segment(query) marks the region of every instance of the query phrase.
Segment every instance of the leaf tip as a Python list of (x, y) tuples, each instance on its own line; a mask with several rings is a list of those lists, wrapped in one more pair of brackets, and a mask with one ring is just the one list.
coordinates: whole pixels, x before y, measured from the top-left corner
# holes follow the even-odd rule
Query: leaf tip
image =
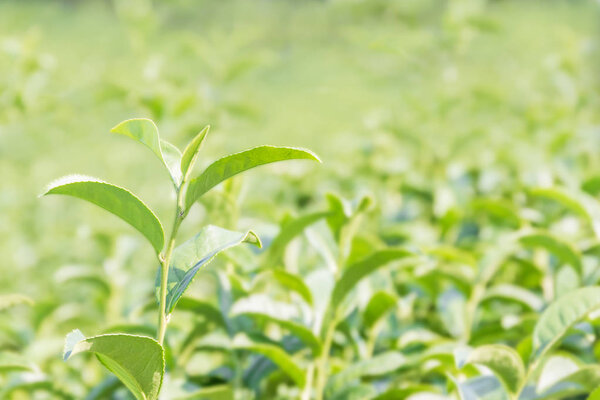
[(74, 329), (65, 337), (65, 341), (63, 353), (63, 361), (67, 361), (70, 357), (73, 352), (74, 347), (81, 341), (86, 339), (85, 335), (78, 329)]

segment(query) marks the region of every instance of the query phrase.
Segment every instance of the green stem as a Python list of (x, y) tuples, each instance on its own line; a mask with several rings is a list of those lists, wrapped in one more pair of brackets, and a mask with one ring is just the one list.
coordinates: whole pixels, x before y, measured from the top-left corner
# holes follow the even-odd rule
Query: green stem
[(164, 339), (168, 323), (169, 315), (166, 314), (166, 299), (167, 295), (168, 273), (170, 262), (176, 241), (176, 236), (180, 225), (184, 217), (181, 206), (182, 198), (182, 189), (177, 189), (177, 203), (175, 216), (170, 236), (168, 242), (164, 257), (161, 257), (161, 276), (160, 295), (159, 308), (158, 327), (157, 340), (162, 346)]
[(337, 318), (333, 317), (326, 329), (323, 347), (321, 356), (319, 360), (317, 368), (316, 385), (316, 400), (323, 400), (326, 381), (328, 369), (328, 363), (329, 355), (337, 322)]

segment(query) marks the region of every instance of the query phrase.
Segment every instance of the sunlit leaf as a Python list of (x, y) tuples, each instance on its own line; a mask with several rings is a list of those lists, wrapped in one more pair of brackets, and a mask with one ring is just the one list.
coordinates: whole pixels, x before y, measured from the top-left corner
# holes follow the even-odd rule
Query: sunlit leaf
[(164, 243), (164, 234), (162, 226), (155, 214), (137, 197), (127, 190), (91, 177), (73, 175), (64, 177), (51, 183), (43, 195), (56, 194), (63, 194), (79, 198), (95, 204), (117, 216), (135, 228), (149, 240), (157, 253), (162, 250)]
[(194, 138), (186, 147), (181, 158), (181, 162), (180, 169), (185, 180), (187, 180), (187, 178), (191, 172), (199, 155), (200, 150), (203, 142), (210, 128), (211, 127), (207, 126), (199, 133)]
[(492, 345), (486, 345), (478, 347), (469, 353), (467, 362), (486, 366), (493, 371), (511, 393), (515, 393), (518, 389), (525, 375), (525, 369), (522, 361), (518, 353), (510, 347), (503, 345), (496, 344)]
[(590, 312), (600, 307), (600, 286), (587, 287), (580, 288), (564, 295), (553, 302), (541, 315), (536, 325), (533, 333), (532, 356), (539, 357), (559, 341), (576, 322), (583, 318)]
[(255, 148), (226, 156), (216, 161), (207, 167), (200, 175), (189, 182), (186, 197), (186, 209), (190, 208), (199, 197), (221, 182), (233, 176), (250, 169), (258, 166), (275, 162), (296, 159), (307, 159), (321, 162), (318, 157), (313, 153), (307, 150), (288, 147), (264, 146), (260, 146)]
[(111, 129), (111, 132), (127, 136), (145, 145), (155, 154), (168, 170), (173, 181), (176, 186), (180, 185), (182, 175), (180, 166), (181, 158), (181, 152), (173, 145), (165, 141), (160, 139), (158, 129), (152, 120), (143, 118), (136, 118), (123, 121)]
[(165, 366), (164, 349), (158, 342), (149, 337), (120, 334), (109, 334), (86, 338), (77, 330), (68, 335), (65, 342), (64, 359), (67, 360), (74, 355), (84, 352), (93, 352), (104, 366), (117, 376), (138, 400), (157, 400), (160, 390)]

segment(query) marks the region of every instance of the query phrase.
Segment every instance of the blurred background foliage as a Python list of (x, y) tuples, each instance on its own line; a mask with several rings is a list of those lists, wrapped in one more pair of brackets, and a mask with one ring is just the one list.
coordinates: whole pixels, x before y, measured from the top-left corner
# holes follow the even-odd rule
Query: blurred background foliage
[[(147, 245), (126, 225), (88, 205), (57, 198), (37, 199), (48, 181), (71, 172), (97, 176), (136, 191), (164, 220), (170, 220), (172, 191), (159, 164), (137, 145), (107, 132), (118, 122), (133, 117), (153, 118), (165, 138), (181, 147), (208, 123), (212, 129), (199, 163), (204, 166), (226, 153), (265, 143), (309, 147), (325, 161), (320, 168), (302, 163), (278, 164), (257, 170), (207, 195), (183, 228), (180, 237), (187, 238), (208, 222), (232, 229), (253, 228), (268, 245), (283, 220), (327, 207), (326, 193), (333, 192), (351, 200), (370, 194), (376, 203), (364, 224), (355, 252), (385, 244), (402, 244), (415, 248), (445, 244), (473, 249), (477, 241), (494, 239), (502, 228), (488, 228), (473, 211), (473, 198), (493, 198), (505, 224), (508, 204), (534, 223), (546, 224), (557, 212), (552, 208), (542, 216), (527, 208), (526, 187), (555, 185), (586, 190), (596, 195), (600, 190), (599, 36), (600, 6), (592, 1), (443, 0), (221, 1), (198, 0), (30, 1), (0, 1), (0, 237), (0, 294), (20, 293), (0, 316), (0, 348), (23, 354), (49, 376), (56, 376), (77, 399), (104, 376), (101, 368), (80, 371), (77, 364), (63, 364), (59, 357), (65, 332), (78, 327), (91, 336), (110, 326), (146, 324), (152, 336), (153, 314), (144, 314), (141, 304), (151, 300), (156, 264)], [(296, 272), (322, 264), (318, 252), (306, 244), (289, 250), (284, 262)], [(211, 300), (218, 292), (214, 272), (227, 263), (217, 261), (193, 284), (192, 294)], [(202, 361), (187, 365), (189, 374), (202, 375)], [(579, 233), (570, 219), (558, 231)], [(182, 316), (181, 332), (192, 329)], [(430, 304), (413, 312), (426, 313)]]

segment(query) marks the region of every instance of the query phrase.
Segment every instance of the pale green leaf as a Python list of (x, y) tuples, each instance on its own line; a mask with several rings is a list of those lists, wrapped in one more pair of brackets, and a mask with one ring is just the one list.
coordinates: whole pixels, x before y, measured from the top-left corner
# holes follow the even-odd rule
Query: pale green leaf
[(77, 330), (70, 333), (66, 339), (64, 357), (65, 361), (75, 354), (83, 352), (91, 352), (95, 354), (101, 363), (121, 380), (124, 384), (138, 400), (156, 400), (159, 394), (165, 369), (164, 349), (158, 342), (149, 337), (121, 334), (109, 334), (86, 338)]
[(600, 286), (587, 287), (580, 288), (564, 295), (556, 300), (543, 312), (538, 321), (533, 332), (532, 357), (539, 357), (559, 341), (576, 322), (583, 318), (590, 312), (600, 307)]
[(469, 353), (467, 362), (486, 366), (495, 373), (498, 378), (502, 381), (509, 392), (516, 393), (525, 375), (525, 369), (522, 361), (518, 353), (508, 346), (497, 344), (479, 346)]
[(532, 196), (545, 198), (553, 200), (583, 217), (589, 222), (597, 237), (600, 237), (600, 205), (596, 199), (586, 193), (572, 190), (568, 191), (567, 189), (553, 187), (551, 188), (536, 188), (531, 190), (530, 193)]
[[(197, 272), (200, 268), (208, 263), (219, 253), (229, 248), (245, 242), (261, 246), (260, 240), (253, 231), (248, 231), (243, 233), (231, 231), (211, 225), (202, 228), (198, 234), (176, 248), (173, 253), (168, 273), (167, 300), (165, 305), (167, 313), (171, 313), (178, 301), (192, 281)], [(156, 294), (158, 299), (160, 288), (160, 268), (159, 270), (155, 285)]]
[(582, 272), (581, 254), (569, 243), (554, 236), (547, 232), (538, 231), (536, 232), (526, 233), (519, 238), (519, 241), (524, 245), (530, 247), (541, 247), (553, 254), (562, 262), (571, 265), (580, 275)]
[(8, 352), (0, 352), (0, 374), (5, 373), (19, 371), (34, 371), (35, 369), (33, 364), (25, 359), (24, 357), (16, 353)]
[(226, 156), (216, 161), (207, 167), (200, 175), (189, 182), (186, 195), (186, 210), (190, 208), (198, 198), (223, 181), (242, 172), (258, 166), (280, 161), (296, 159), (307, 159), (321, 162), (318, 157), (313, 153), (307, 150), (288, 147), (264, 146), (261, 146)]
[(210, 126), (206, 126), (200, 133), (199, 132), (186, 147), (181, 158), (180, 169), (182, 173), (185, 180), (187, 181), (187, 178), (191, 172), (199, 155), (200, 149), (202, 144), (208, 133)]
[(519, 303), (533, 311), (540, 311), (544, 304), (544, 300), (538, 295), (528, 290), (516, 285), (508, 284), (499, 284), (486, 290), (484, 295), (482, 301), (493, 299), (499, 299), (508, 300)]
[(164, 243), (164, 234), (162, 225), (154, 213), (137, 197), (126, 189), (104, 182), (95, 178), (76, 175), (72, 175), (61, 178), (50, 184), (46, 191), (43, 195), (56, 194), (63, 194), (83, 199), (109, 211), (134, 227), (148, 239), (158, 254), (162, 250)]
[(0, 311), (10, 308), (14, 306), (23, 304), (28, 305), (32, 305), (34, 304), (33, 300), (29, 297), (24, 295), (15, 293), (5, 294), (0, 295)]
[(136, 140), (145, 145), (155, 154), (168, 170), (173, 181), (176, 186), (180, 185), (181, 179), (181, 171), (180, 167), (181, 153), (174, 145), (160, 139), (158, 128), (152, 120), (143, 118), (136, 118), (123, 121), (111, 129), (112, 133), (124, 135)]
[(280, 368), (282, 372), (289, 376), (299, 387), (304, 387), (306, 379), (304, 369), (300, 367), (292, 357), (279, 347), (269, 344), (252, 342), (245, 334), (239, 334), (234, 338), (233, 345), (234, 348), (240, 350), (245, 350), (261, 354), (268, 358)]
[(343, 390), (349, 384), (362, 377), (374, 377), (389, 374), (393, 372), (406, 364), (407, 360), (401, 353), (392, 351), (383, 353), (366, 360), (362, 360), (351, 364), (340, 372), (330, 377), (327, 382), (326, 389), (327, 397), (333, 396), (339, 391)]

